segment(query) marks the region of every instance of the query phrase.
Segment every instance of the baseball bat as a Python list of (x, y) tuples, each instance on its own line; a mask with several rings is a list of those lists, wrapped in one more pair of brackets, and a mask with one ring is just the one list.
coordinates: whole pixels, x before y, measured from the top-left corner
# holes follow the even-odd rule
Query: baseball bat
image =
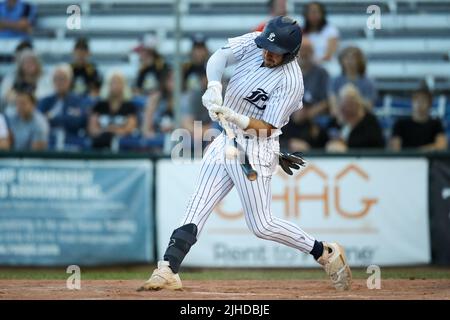
[(235, 148), (240, 152), (236, 153), (238, 154), (242, 152), (244, 155), (244, 163), (240, 163), (242, 169), (244, 173), (248, 180), (252, 181), (256, 180), (258, 175), (257, 172), (252, 166), (249, 161), (248, 155), (246, 153), (241, 146), (237, 143), (236, 138), (236, 137), (233, 131), (229, 126), (228, 122), (224, 119), (223, 115), (219, 113), (218, 116), (219, 119), (221, 124), (224, 129), (227, 136), (233, 143), (234, 148)]

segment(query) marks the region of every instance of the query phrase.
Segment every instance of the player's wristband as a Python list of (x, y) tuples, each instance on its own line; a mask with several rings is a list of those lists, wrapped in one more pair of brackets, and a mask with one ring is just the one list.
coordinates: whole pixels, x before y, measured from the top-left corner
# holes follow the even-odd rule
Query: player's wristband
[(237, 126), (243, 130), (247, 129), (249, 125), (250, 121), (250, 118), (247, 116), (236, 113), (233, 116), (232, 122), (236, 124)]
[(216, 87), (220, 88), (220, 90), (222, 89), (222, 85), (220, 81), (208, 81), (207, 88), (218, 86)]

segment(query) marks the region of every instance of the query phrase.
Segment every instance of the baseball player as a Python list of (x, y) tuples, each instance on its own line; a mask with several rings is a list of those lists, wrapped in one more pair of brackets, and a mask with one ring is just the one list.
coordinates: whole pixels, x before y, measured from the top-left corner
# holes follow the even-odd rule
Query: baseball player
[[(301, 70), (295, 58), (301, 45), (302, 31), (297, 22), (289, 17), (281, 16), (271, 19), (262, 32), (255, 32), (229, 39), (228, 44), (217, 51), (208, 59), (207, 68), (208, 86), (202, 100), (212, 120), (218, 121), (218, 115), (229, 124), (236, 136), (236, 140), (246, 151), (250, 162), (258, 173), (257, 179), (251, 182), (244, 174), (239, 164), (239, 159), (230, 159), (224, 155), (228, 139), (225, 134), (221, 134), (211, 143), (204, 156), (196, 190), (190, 200), (180, 227), (173, 231), (162, 261), (158, 261), (158, 267), (139, 290), (182, 289), (182, 284), (178, 274), (181, 263), (191, 248), (196, 242), (212, 210), (229, 192), (233, 187), (237, 188), (243, 207), (247, 226), (257, 237), (277, 242), (310, 254), (323, 266), (336, 289), (341, 290), (349, 289), (351, 281), (351, 272), (342, 247), (338, 244), (318, 241), (294, 224), (273, 216), (271, 210), (271, 192), (270, 181), (278, 163), (279, 153), (278, 137), (281, 133), (281, 129), (289, 120), (291, 114), (302, 107), (302, 99), (304, 90)], [(237, 65), (227, 87), (223, 101), (221, 80), (225, 68), (230, 65)]]

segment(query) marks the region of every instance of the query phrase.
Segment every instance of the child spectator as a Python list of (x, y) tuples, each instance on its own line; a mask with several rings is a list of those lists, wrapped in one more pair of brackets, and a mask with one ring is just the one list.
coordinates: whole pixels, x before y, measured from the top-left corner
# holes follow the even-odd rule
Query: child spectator
[(448, 144), (441, 120), (430, 118), (430, 112), (433, 98), (431, 92), (426, 89), (419, 89), (414, 92), (412, 96), (412, 116), (406, 119), (401, 119), (396, 122), (393, 128), (393, 133), (390, 142), (390, 148), (393, 150), (398, 151), (409, 148), (417, 148), (423, 151), (431, 151), (446, 150)]

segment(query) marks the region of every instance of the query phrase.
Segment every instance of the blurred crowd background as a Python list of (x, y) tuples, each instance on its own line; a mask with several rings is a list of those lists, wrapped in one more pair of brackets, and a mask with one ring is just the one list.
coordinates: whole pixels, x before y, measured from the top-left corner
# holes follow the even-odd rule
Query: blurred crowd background
[[(46, 0), (1, 0), (0, 8), (0, 149), (14, 151), (35, 150), (74, 151), (98, 150), (167, 153), (171, 132), (180, 127), (192, 132), (192, 139), (202, 143), (201, 132), (194, 131), (194, 121), (202, 121), (202, 129), (215, 128), (200, 101), (207, 84), (205, 72), (207, 58), (231, 37), (263, 29), (265, 22), (272, 16), (289, 14), (302, 24), (304, 35), (298, 61), (303, 72), (305, 91), (302, 110), (293, 114), (280, 139), (282, 149), (294, 151), (322, 150), (329, 152), (344, 152), (355, 149), (368, 149), (398, 151), (408, 149), (427, 151), (447, 150), (450, 131), (450, 37), (450, 1), (420, 0), (351, 1), (329, 0), (314, 2), (288, 0), (252, 1), (189, 0), (181, 3), (182, 18), (182, 93), (177, 106), (174, 97), (174, 18), (173, 3), (169, 1), (110, 0), (72, 2)], [(66, 21), (72, 16), (66, 10), (73, 3), (81, 8), (81, 29), (70, 30)], [(375, 14), (366, 8), (376, 4), (380, 10), (380, 28), (370, 28), (367, 22)]]

